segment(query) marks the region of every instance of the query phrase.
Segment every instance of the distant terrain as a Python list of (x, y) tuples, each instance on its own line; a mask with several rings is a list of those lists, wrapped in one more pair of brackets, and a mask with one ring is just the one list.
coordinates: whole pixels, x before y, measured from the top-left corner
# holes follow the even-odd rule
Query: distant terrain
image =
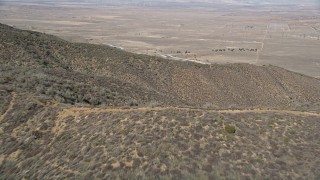
[(33, 4), (52, 5), (80, 5), (84, 4), (89, 5), (118, 5), (141, 6), (165, 7), (190, 7), (194, 6), (198, 7), (202, 7), (218, 5), (256, 5), (254, 6), (261, 5), (288, 5), (315, 4), (319, 4), (319, 1), (315, 0), (192, 0), (194, 1), (186, 0), (116, 0), (118, 1), (110, 0), (58, 0), (54, 1), (48, 0), (3, 0), (2, 3), (20, 3), (18, 4), (24, 3), (28, 4), (35, 3)]
[(112, 46), (69, 42), (54, 36), (32, 31), (20, 30), (4, 24), (0, 24), (0, 172), (0, 179), (183, 179), (319, 179), (320, 148), (318, 127), (320, 122), (320, 80), (315, 78), (270, 65), (260, 66), (242, 63), (232, 64), (203, 64), (187, 61), (175, 61), (159, 57), (131, 53)]
[(275, 65), (292, 71), (319, 78), (320, 74), (320, 54), (318, 50), (320, 46), (320, 23), (319, 2), (313, 1), (195, 1), (106, 1), (35, 1), (4, 1), (0, 7), (0, 22), (14, 26), (18, 28), (43, 32), (55, 35), (69, 41), (111, 45), (135, 53), (153, 55), (160, 57), (164, 57), (174, 60), (193, 60), (208, 64), (221, 63), (248, 63), (256, 65)]

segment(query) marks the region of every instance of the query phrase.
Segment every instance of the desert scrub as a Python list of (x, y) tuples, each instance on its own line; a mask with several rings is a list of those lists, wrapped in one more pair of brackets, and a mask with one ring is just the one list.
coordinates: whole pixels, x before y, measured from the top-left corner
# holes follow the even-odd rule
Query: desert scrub
[(225, 127), (225, 131), (228, 133), (232, 134), (236, 132), (235, 126), (231, 125), (226, 125)]

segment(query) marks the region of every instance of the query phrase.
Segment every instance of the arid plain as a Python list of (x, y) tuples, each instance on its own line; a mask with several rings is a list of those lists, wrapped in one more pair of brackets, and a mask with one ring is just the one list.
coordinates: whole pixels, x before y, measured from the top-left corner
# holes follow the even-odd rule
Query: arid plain
[(161, 56), (177, 60), (193, 60), (205, 63), (248, 63), (260, 65), (270, 64), (315, 77), (320, 78), (320, 13), (318, 7), (306, 6), (264, 6), (257, 9), (249, 6), (233, 6), (202, 8), (150, 8), (136, 7), (124, 8), (104, 6), (100, 7), (77, 5), (52, 6), (36, 4), (16, 4), (12, 3), (0, 5), (0, 22), (24, 29), (49, 33), (74, 42), (87, 42), (97, 44), (104, 44), (119, 47), (131, 52)]

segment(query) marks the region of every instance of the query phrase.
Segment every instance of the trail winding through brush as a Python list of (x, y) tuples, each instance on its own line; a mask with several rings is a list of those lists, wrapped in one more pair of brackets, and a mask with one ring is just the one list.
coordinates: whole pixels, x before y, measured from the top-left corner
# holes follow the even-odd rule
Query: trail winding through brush
[(214, 112), (231, 114), (246, 113), (272, 113), (285, 114), (289, 114), (299, 116), (313, 116), (320, 117), (320, 114), (315, 112), (297, 111), (291, 110), (287, 110), (265, 109), (256, 109), (234, 110), (213, 110), (207, 109), (191, 108), (169, 107), (139, 107), (137, 108), (68, 108), (64, 109), (59, 113), (59, 117), (76, 116), (83, 114), (95, 113), (108, 112), (122, 112), (143, 111), (152, 111), (173, 110), (194, 111)]

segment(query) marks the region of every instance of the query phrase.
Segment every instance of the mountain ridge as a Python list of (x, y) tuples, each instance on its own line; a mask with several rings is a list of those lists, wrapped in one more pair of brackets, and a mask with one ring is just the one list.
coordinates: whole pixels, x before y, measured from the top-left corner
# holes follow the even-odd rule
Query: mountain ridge
[[(52, 88), (52, 84), (44, 81), (51, 77), (57, 77), (58, 81), (66, 81), (70, 84), (79, 83), (89, 87), (91, 83), (99, 89), (106, 89), (115, 93), (122, 93), (117, 97), (121, 102), (115, 103), (121, 106), (135, 101), (139, 104), (144, 104), (154, 102), (161, 104), (172, 105), (202, 106), (210, 104), (214, 106), (225, 108), (234, 106), (243, 108), (261, 106), (271, 107), (282, 106), (294, 106), (299, 104), (320, 102), (320, 80), (273, 66), (257, 66), (249, 64), (215, 64), (207, 65), (190, 62), (174, 61), (152, 56), (134, 54), (103, 45), (98, 45), (78, 43), (70, 43), (61, 39), (41, 33), (19, 30), (1, 24), (1, 48), (0, 53), (3, 66), (9, 66), (3, 70), (10, 74), (10, 68), (14, 71), (20, 68), (28, 75), (40, 82), (38, 88), (40, 92)], [(70, 91), (71, 94), (76, 95), (76, 88), (59, 87), (63, 91)], [(51, 97), (55, 97), (58, 93), (48, 91)], [(28, 81), (28, 79), (18, 76), (19, 81)], [(108, 83), (114, 84), (115, 88), (109, 89)], [(96, 91), (86, 89), (86, 94)], [(100, 94), (99, 98), (107, 99)], [(32, 91), (36, 91), (36, 83)], [(89, 100), (81, 100), (82, 103)], [(78, 100), (74, 98), (74, 103)]]

